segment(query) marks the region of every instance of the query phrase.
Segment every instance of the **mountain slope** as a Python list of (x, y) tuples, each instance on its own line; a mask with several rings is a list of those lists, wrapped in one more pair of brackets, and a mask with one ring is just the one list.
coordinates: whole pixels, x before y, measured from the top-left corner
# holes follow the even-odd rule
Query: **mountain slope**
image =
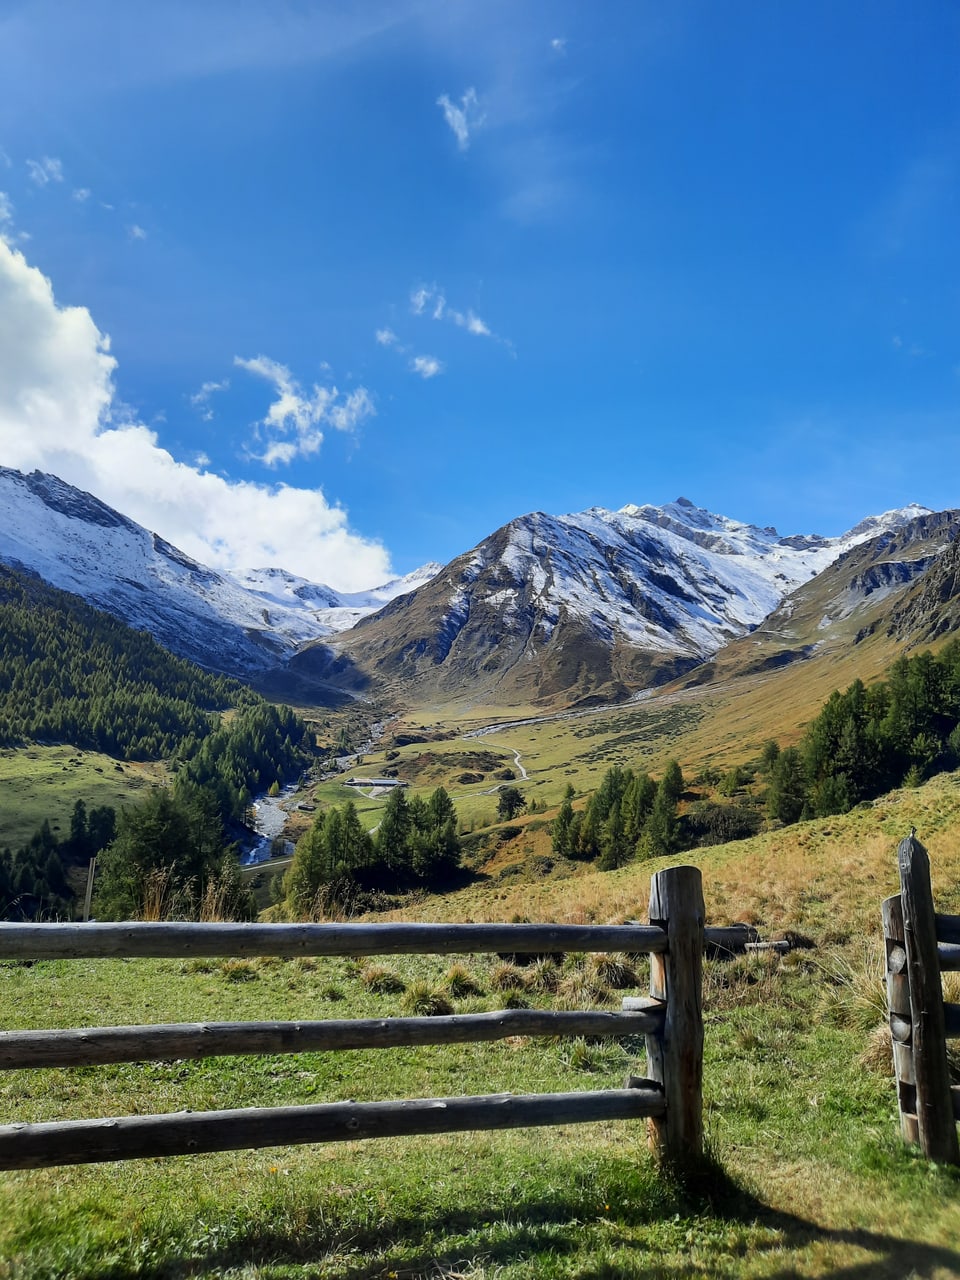
[(259, 570), (236, 577), (210, 569), (94, 497), (51, 475), (0, 469), (0, 563), (26, 568), (61, 590), (69, 591), (130, 625), (147, 631), (173, 652), (207, 667), (247, 677), (280, 666), (299, 645), (352, 625), (357, 618), (429, 576), (430, 567), (368, 593), (345, 595), (278, 570)]
[(169, 757), (185, 738), (201, 739), (211, 731), (211, 713), (255, 698), (241, 683), (211, 674), (169, 652), (148, 635), (27, 573), (0, 567), (0, 746), (18, 746), (30, 741), (71, 744), (131, 760)]
[(758, 625), (792, 589), (824, 569), (843, 553), (877, 533), (899, 528), (926, 511), (916, 506), (870, 518), (842, 538), (787, 536), (707, 512), (682, 498), (663, 507), (629, 506), (615, 513), (599, 508), (559, 518), (536, 512), (511, 521), (410, 594), (397, 599), (322, 649), (308, 645), (292, 665), (332, 673), (346, 659), (402, 697), (448, 701), (470, 697), (500, 704), (574, 702), (621, 697), (635, 689), (674, 677)]
[[(850, 548), (813, 579), (792, 591), (749, 636), (733, 641), (691, 676), (689, 684), (778, 669), (794, 662), (840, 653), (896, 626), (899, 640), (925, 637), (913, 599), (930, 595), (929, 578), (943, 573), (942, 566), (956, 556), (960, 510), (925, 513)], [(936, 626), (930, 617), (930, 635)]]

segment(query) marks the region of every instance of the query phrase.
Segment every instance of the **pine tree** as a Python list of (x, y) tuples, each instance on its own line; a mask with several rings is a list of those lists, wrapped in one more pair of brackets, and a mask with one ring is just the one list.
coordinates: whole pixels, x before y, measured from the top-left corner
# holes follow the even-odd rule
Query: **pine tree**
[(559, 810), (551, 828), (552, 850), (556, 855), (564, 857), (572, 857), (573, 849), (571, 838), (571, 830), (574, 814), (572, 804), (574, 790), (572, 786), (568, 784)]

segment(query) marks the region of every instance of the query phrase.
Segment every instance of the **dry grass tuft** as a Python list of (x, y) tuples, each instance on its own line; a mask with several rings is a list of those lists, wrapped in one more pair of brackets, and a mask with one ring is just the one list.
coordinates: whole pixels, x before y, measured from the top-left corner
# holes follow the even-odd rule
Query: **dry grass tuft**
[(490, 986), (493, 991), (504, 991), (523, 990), (527, 985), (527, 975), (520, 967), (507, 963), (500, 963), (493, 967), (490, 977)]
[(866, 1047), (857, 1060), (863, 1068), (879, 1075), (892, 1076), (892, 1042), (889, 1026), (885, 1023), (875, 1026), (869, 1035)]
[(393, 971), (382, 965), (368, 965), (360, 970), (358, 977), (362, 985), (375, 994), (398, 994), (406, 990), (406, 984), (401, 977)]
[(439, 1016), (452, 1014), (454, 1010), (452, 1003), (441, 991), (422, 980), (416, 980), (406, 988), (401, 1003), (404, 1012), (416, 1016)]
[(222, 961), (218, 966), (221, 973), (228, 981), (237, 983), (257, 980), (259, 976), (258, 966), (251, 960), (240, 958), (233, 958)]
[(482, 989), (467, 966), (461, 963), (453, 963), (447, 971), (443, 980), (443, 984), (450, 996), (456, 999), (461, 999), (469, 996), (482, 994)]
[(878, 1024), (887, 1022), (884, 955), (880, 944), (874, 939), (862, 938), (845, 952), (836, 951), (820, 963), (821, 970), (828, 985), (823, 1000), (822, 1008), (826, 1018), (838, 1025), (851, 1026), (870, 1033)]
[(536, 962), (527, 972), (527, 984), (530, 990), (545, 994), (553, 994), (557, 991), (561, 978), (561, 970), (555, 960), (550, 958), (545, 958)]
[(635, 969), (627, 957), (620, 953), (599, 953), (590, 955), (588, 963), (595, 973), (597, 982), (601, 986), (610, 990), (622, 990), (633, 989), (640, 985), (640, 980)]
[(500, 1002), (501, 1006), (506, 1009), (525, 1009), (530, 1007), (530, 1002), (524, 993), (518, 990), (508, 990), (502, 994)]
[(557, 991), (557, 1007), (561, 1009), (582, 1010), (594, 1008), (598, 1005), (610, 1004), (611, 998), (608, 988), (600, 981), (595, 971), (591, 967), (571, 971), (562, 978)]

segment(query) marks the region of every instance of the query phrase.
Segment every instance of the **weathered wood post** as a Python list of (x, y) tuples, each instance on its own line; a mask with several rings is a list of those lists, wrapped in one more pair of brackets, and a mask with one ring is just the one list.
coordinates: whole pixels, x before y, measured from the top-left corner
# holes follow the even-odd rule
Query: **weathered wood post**
[(916, 1089), (916, 1110), (919, 1140), (924, 1156), (942, 1163), (960, 1163), (960, 1157), (947, 1062), (944, 1008), (937, 940), (937, 928), (927, 852), (911, 832), (898, 847), (904, 939), (912, 1026), (913, 1065)]
[(915, 1144), (920, 1142), (916, 1110), (916, 1083), (913, 1060), (911, 1008), (901, 898), (898, 894), (883, 900), (882, 908), (886, 962), (886, 986), (893, 1061), (902, 1136), (905, 1142)]
[(649, 910), (649, 921), (667, 931), (667, 951), (651, 955), (650, 997), (666, 1003), (663, 1033), (646, 1036), (647, 1074), (663, 1088), (666, 1104), (665, 1116), (649, 1120), (650, 1145), (667, 1161), (680, 1165), (697, 1160), (703, 1152), (702, 1085), (703, 1063), (702, 977), (705, 912), (700, 869), (688, 865), (661, 870), (652, 877)]

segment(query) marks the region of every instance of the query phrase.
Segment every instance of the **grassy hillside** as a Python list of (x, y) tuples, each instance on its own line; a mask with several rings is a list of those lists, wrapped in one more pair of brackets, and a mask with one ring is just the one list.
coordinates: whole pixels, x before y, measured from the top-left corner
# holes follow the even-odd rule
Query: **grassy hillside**
[[(960, 1174), (931, 1167), (900, 1145), (887, 1052), (874, 1031), (880, 1019), (879, 901), (895, 887), (894, 846), (913, 824), (930, 851), (940, 908), (960, 910), (960, 777), (945, 774), (917, 790), (901, 791), (843, 817), (801, 824), (745, 842), (684, 855), (703, 868), (709, 921), (751, 919), (765, 931), (797, 929), (817, 945), (810, 950), (707, 966), (705, 1088), (710, 1146), (721, 1167), (686, 1191), (658, 1177), (646, 1154), (642, 1127), (625, 1122), (537, 1131), (267, 1151), (0, 1176), (0, 1277), (229, 1277), (257, 1280), (321, 1277), (658, 1277), (919, 1276), (932, 1280), (960, 1274)], [(643, 1065), (638, 1043), (599, 1046), (518, 1040), (489, 1046), (136, 1065), (82, 1071), (9, 1073), (0, 1078), (2, 1121), (335, 1099), (604, 1087)], [(50, 962), (3, 968), (3, 1027), (219, 1018), (384, 1016), (404, 1011), (402, 992), (376, 994), (386, 984), (360, 961)], [(557, 883), (475, 886), (410, 910), (410, 918), (616, 920), (643, 914), (653, 862)], [(619, 997), (590, 958), (569, 957), (554, 978), (542, 967), (504, 977), (495, 959), (463, 958), (478, 992), (450, 998), (463, 1011), (503, 1006), (507, 979), (528, 1004), (551, 1005), (551, 984), (612, 1008)], [(401, 982), (444, 988), (449, 959), (378, 961)], [(648, 976), (640, 964), (632, 981), (643, 991)]]
[(45, 819), (49, 820), (55, 835), (64, 836), (68, 833), (70, 815), (77, 800), (82, 798), (89, 809), (106, 804), (117, 809), (133, 801), (142, 789), (165, 778), (166, 768), (160, 763), (120, 762), (99, 753), (80, 750), (70, 746), (32, 746), (0, 749), (0, 848), (19, 848), (28, 841)]

